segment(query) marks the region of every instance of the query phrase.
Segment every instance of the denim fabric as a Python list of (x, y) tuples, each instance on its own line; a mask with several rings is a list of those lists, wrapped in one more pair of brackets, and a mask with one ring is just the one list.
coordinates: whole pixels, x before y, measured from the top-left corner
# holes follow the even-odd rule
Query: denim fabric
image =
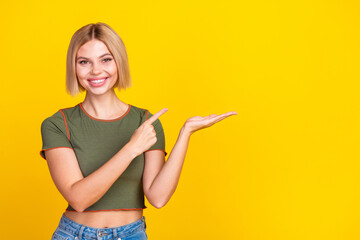
[(94, 228), (89, 226), (83, 225), (73, 221), (67, 217), (63, 214), (60, 220), (59, 224), (57, 228), (53, 234), (51, 240), (147, 240), (145, 216), (140, 219), (136, 221), (126, 225), (118, 227), (108, 228)]

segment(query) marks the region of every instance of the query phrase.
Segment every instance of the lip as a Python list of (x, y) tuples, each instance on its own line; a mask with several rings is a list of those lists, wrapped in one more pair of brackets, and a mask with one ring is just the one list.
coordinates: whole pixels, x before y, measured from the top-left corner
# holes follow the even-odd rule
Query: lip
[(99, 83), (95, 83), (90, 80), (89, 79), (89, 84), (94, 87), (101, 87), (102, 86), (107, 82), (108, 78), (108, 77), (104, 78), (93, 79), (92, 77), (92, 80), (106, 79), (104, 81)]
[(95, 80), (99, 80), (107, 78), (108, 77), (96, 77), (92, 78), (87, 79), (90, 81)]

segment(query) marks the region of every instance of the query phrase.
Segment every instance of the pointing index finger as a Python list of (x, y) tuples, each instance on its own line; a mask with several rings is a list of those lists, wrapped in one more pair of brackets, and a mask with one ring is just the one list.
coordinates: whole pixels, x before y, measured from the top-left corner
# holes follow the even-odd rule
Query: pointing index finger
[(163, 109), (159, 111), (152, 116), (143, 123), (151, 124), (156, 120), (163, 114), (168, 111), (168, 108), (163, 108)]

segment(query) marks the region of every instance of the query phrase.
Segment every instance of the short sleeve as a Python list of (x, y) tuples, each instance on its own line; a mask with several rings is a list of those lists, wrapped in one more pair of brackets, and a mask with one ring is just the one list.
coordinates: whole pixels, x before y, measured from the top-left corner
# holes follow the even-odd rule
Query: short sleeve
[[(44, 120), (41, 125), (42, 145), (42, 149), (40, 152), (41, 157), (45, 159), (46, 161), (45, 152), (47, 150), (63, 147), (68, 148), (72, 148), (72, 146), (67, 136), (66, 130), (64, 122), (58, 121), (55, 119), (51, 117), (49, 117)], [(61, 125), (63, 124), (64, 126)]]
[[(163, 127), (160, 120), (158, 119), (151, 124), (155, 127), (154, 128), (156, 133), (157, 142), (145, 152), (153, 150), (160, 150), (164, 151), (166, 157), (167, 153), (165, 150), (165, 136), (164, 132)], [(154, 114), (151, 114), (148, 110), (146, 114), (145, 120), (149, 119)]]

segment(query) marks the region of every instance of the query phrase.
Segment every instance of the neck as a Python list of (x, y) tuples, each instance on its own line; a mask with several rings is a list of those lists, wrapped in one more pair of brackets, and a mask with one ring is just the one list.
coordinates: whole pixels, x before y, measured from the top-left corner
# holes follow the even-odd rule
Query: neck
[(114, 117), (119, 115), (119, 113), (127, 111), (128, 105), (120, 100), (117, 96), (114, 91), (110, 91), (106, 94), (100, 95), (96, 95), (90, 94), (87, 92), (84, 100), (82, 104), (83, 108), (91, 115), (97, 118), (103, 119), (110, 118)]

